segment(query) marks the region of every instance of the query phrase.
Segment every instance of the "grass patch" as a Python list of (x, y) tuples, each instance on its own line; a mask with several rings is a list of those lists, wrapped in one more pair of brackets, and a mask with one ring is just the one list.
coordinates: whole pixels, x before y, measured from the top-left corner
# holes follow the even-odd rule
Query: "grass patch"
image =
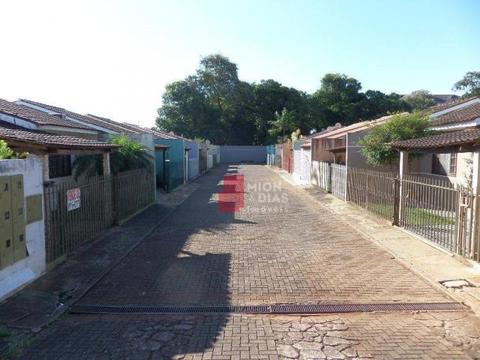
[[(454, 225), (456, 221), (452, 218), (436, 214), (431, 211), (419, 208), (406, 208), (404, 214), (406, 223), (410, 225)], [(370, 203), (368, 205), (368, 210), (385, 218), (392, 219), (394, 213), (392, 204)]]

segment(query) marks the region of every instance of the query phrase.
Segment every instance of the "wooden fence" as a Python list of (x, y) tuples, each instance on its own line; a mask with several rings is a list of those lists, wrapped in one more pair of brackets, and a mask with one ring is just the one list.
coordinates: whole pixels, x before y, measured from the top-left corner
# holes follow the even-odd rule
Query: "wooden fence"
[(118, 176), (104, 176), (91, 178), (78, 182), (72, 180), (64, 182), (46, 184), (44, 188), (45, 206), (46, 257), (49, 264), (62, 259), (70, 252), (76, 249), (84, 243), (93, 240), (115, 223), (126, 218), (154, 201), (154, 189), (153, 174), (144, 169), (140, 169), (119, 174)]

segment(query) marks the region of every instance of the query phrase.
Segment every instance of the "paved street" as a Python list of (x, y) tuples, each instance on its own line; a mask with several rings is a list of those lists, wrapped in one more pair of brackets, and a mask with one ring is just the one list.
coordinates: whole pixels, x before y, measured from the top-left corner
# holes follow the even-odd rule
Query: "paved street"
[[(355, 231), (355, 224), (348, 225), (301, 190), (289, 185), (268, 168), (255, 164), (216, 168), (198, 180), (198, 189), (169, 216), (166, 221), (80, 299), (79, 305), (224, 305), (323, 304), (424, 303), (452, 302), (453, 300), (410, 271), (388, 254)], [(109, 315), (67, 315), (41, 333), (20, 357), (32, 359), (158, 359), (184, 358), (189, 359), (350, 359), (367, 358), (390, 359), (468, 359), (480, 355), (480, 324), (469, 311), (439, 312), (422, 312), (355, 313), (308, 316), (220, 314), (150, 315), (113, 314)], [(217, 201), (222, 188), (220, 182), (224, 174), (238, 173), (245, 175), (244, 206), (238, 213), (224, 213), (219, 210)]]

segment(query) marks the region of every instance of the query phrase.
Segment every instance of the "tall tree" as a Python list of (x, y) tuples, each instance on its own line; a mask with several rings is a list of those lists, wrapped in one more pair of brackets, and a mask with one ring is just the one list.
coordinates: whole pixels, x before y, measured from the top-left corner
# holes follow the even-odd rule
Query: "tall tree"
[(327, 124), (330, 125), (340, 122), (345, 125), (351, 124), (360, 120), (363, 114), (362, 109), (365, 102), (365, 94), (361, 93), (361, 83), (357, 80), (344, 74), (333, 73), (325, 75), (321, 81), (321, 88), (313, 94), (313, 99), (319, 103), (324, 109), (324, 113)]
[(411, 106), (403, 99), (401, 95), (395, 93), (387, 94), (380, 91), (370, 90), (365, 91), (365, 103), (363, 107), (362, 114), (362, 118), (367, 119), (372, 119), (377, 118), (390, 113), (394, 113), (407, 111), (411, 111)]
[(480, 71), (470, 71), (472, 72), (467, 72), (463, 78), (454, 84), (453, 89), (454, 90), (466, 91), (464, 97), (476, 96), (480, 96)]
[(414, 110), (422, 110), (434, 105), (435, 105), (435, 101), (433, 97), (428, 90), (416, 90), (409, 94), (404, 96), (403, 98), (410, 106)]

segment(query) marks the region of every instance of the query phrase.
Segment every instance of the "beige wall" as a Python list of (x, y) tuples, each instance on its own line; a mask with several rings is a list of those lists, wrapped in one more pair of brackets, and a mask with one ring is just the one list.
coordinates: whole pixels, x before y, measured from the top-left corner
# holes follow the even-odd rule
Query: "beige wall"
[(361, 147), (358, 143), (360, 139), (367, 135), (370, 129), (348, 134), (347, 140), (348, 142), (348, 154), (347, 165), (350, 167), (375, 170), (376, 171), (398, 171), (398, 164), (387, 165), (381, 166), (373, 166), (367, 163), (366, 159), (361, 153)]

